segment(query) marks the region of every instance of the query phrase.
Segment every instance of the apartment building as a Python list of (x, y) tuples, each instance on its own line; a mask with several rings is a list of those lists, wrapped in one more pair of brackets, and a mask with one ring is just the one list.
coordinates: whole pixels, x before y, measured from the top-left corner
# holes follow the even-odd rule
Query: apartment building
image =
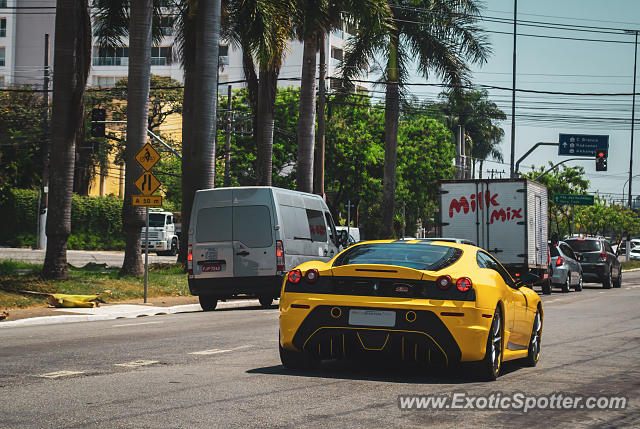
[[(45, 34), (50, 34), (50, 65), (53, 66), (53, 53), (55, 18), (55, 0), (0, 0), (0, 86), (17, 85), (42, 85), (44, 65)], [(124, 40), (124, 48), (109, 48), (100, 46), (94, 38), (92, 45), (92, 59), (88, 86), (107, 87), (112, 86), (120, 79), (127, 76), (129, 55), (128, 41)], [(168, 14), (161, 19), (161, 30), (164, 36), (160, 43), (152, 47), (151, 60), (151, 73), (162, 76), (167, 76), (183, 82), (183, 72), (177, 55), (175, 41), (174, 14), (170, 7), (171, 2), (166, 0), (164, 10)], [(237, 47), (223, 43), (220, 48), (219, 59), (219, 83), (232, 82), (233, 87), (243, 87), (242, 54)], [(297, 41), (291, 41), (280, 74), (280, 86), (299, 86), (302, 60), (302, 44)], [(326, 42), (327, 62), (327, 76), (332, 77), (337, 75), (337, 69), (343, 56), (343, 47), (349, 33), (353, 34), (354, 29), (345, 24), (342, 29), (331, 32)], [(330, 78), (328, 88), (335, 88), (338, 82)], [(369, 85), (359, 85), (358, 90), (366, 90)]]

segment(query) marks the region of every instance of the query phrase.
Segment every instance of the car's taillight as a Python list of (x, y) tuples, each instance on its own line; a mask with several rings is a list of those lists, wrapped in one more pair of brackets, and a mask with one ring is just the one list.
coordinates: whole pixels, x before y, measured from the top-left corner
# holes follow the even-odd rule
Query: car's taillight
[(446, 290), (451, 286), (452, 282), (452, 278), (448, 275), (444, 275), (437, 278), (436, 283), (437, 287), (442, 290)]
[(302, 277), (302, 272), (298, 269), (294, 269), (288, 273), (288, 280), (289, 282), (294, 284), (299, 283)]
[(189, 275), (193, 275), (193, 262), (192, 245), (188, 245), (187, 265)]
[(310, 269), (306, 272), (305, 277), (305, 279), (307, 283), (313, 284), (313, 283), (317, 282), (317, 281), (319, 277), (319, 273), (317, 269)]
[(459, 291), (462, 292), (466, 292), (472, 288), (472, 280), (466, 277), (462, 277), (457, 280), (456, 285)]
[(277, 271), (281, 271), (279, 272), (285, 271), (285, 256), (283, 242), (280, 240), (276, 240), (276, 267)]
[(564, 258), (562, 257), (558, 257), (556, 261), (556, 266), (562, 266), (564, 263)]
[(605, 252), (601, 252), (599, 258), (601, 262), (606, 262), (607, 258), (607, 254)]

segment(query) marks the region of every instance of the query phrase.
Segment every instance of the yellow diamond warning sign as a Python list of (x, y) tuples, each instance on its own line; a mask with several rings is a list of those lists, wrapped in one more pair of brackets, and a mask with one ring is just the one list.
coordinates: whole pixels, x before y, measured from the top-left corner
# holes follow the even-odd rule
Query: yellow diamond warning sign
[(132, 206), (136, 206), (162, 207), (162, 196), (151, 196), (133, 195), (132, 198)]
[(158, 188), (161, 184), (159, 180), (150, 172), (146, 171), (134, 182), (137, 187), (141, 192), (145, 196), (149, 196), (153, 194)]
[(151, 169), (160, 159), (160, 155), (148, 142), (138, 153), (135, 157), (136, 161), (147, 171)]

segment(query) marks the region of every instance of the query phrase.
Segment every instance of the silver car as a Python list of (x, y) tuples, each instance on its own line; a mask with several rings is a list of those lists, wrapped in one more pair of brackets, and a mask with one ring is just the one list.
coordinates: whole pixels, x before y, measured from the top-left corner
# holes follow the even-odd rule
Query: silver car
[(550, 268), (551, 270), (551, 281), (553, 286), (561, 288), (564, 293), (568, 292), (572, 286), (576, 291), (581, 291), (583, 287), (583, 279), (582, 268), (575, 254), (566, 242), (561, 241), (556, 244), (549, 244), (551, 260)]

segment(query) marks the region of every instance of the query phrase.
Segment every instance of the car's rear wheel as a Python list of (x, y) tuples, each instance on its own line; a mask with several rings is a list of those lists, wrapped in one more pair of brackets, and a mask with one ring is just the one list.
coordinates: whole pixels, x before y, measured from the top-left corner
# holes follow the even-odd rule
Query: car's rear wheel
[(622, 269), (620, 268), (618, 272), (618, 275), (614, 281), (613, 279), (613, 287), (615, 288), (619, 288), (621, 287), (622, 279)]
[(285, 349), (279, 344), (279, 352), (281, 361), (283, 366), (288, 369), (313, 369), (319, 364), (319, 360), (313, 356), (308, 353), (302, 352), (298, 352)]
[(612, 286), (612, 282), (613, 284), (611, 270), (610, 268), (607, 273), (606, 272), (605, 277), (603, 281), (603, 288), (606, 289), (610, 289)]
[(539, 309), (538, 309), (535, 316), (528, 350), (528, 354), (526, 360), (528, 366), (536, 366), (539, 359), (541, 348), (542, 322), (541, 314)]
[(214, 311), (217, 306), (218, 301), (217, 297), (212, 296), (208, 295), (200, 295), (199, 297), (199, 301), (200, 305), (204, 312), (205, 311)]
[(263, 308), (268, 308), (272, 305), (273, 299), (272, 297), (267, 297), (263, 296), (258, 298), (260, 303)]
[(491, 381), (496, 380), (500, 372), (502, 361), (503, 344), (501, 311), (499, 306), (495, 311), (492, 323), (489, 332), (487, 341), (485, 358), (481, 361), (479, 363), (478, 375), (482, 378)]
[(568, 293), (570, 290), (570, 283), (571, 273), (567, 273), (567, 276), (565, 281), (562, 285), (562, 292), (564, 293)]
[(582, 291), (583, 287), (583, 276), (584, 275), (580, 274), (578, 283), (575, 287), (575, 291), (578, 292)]

